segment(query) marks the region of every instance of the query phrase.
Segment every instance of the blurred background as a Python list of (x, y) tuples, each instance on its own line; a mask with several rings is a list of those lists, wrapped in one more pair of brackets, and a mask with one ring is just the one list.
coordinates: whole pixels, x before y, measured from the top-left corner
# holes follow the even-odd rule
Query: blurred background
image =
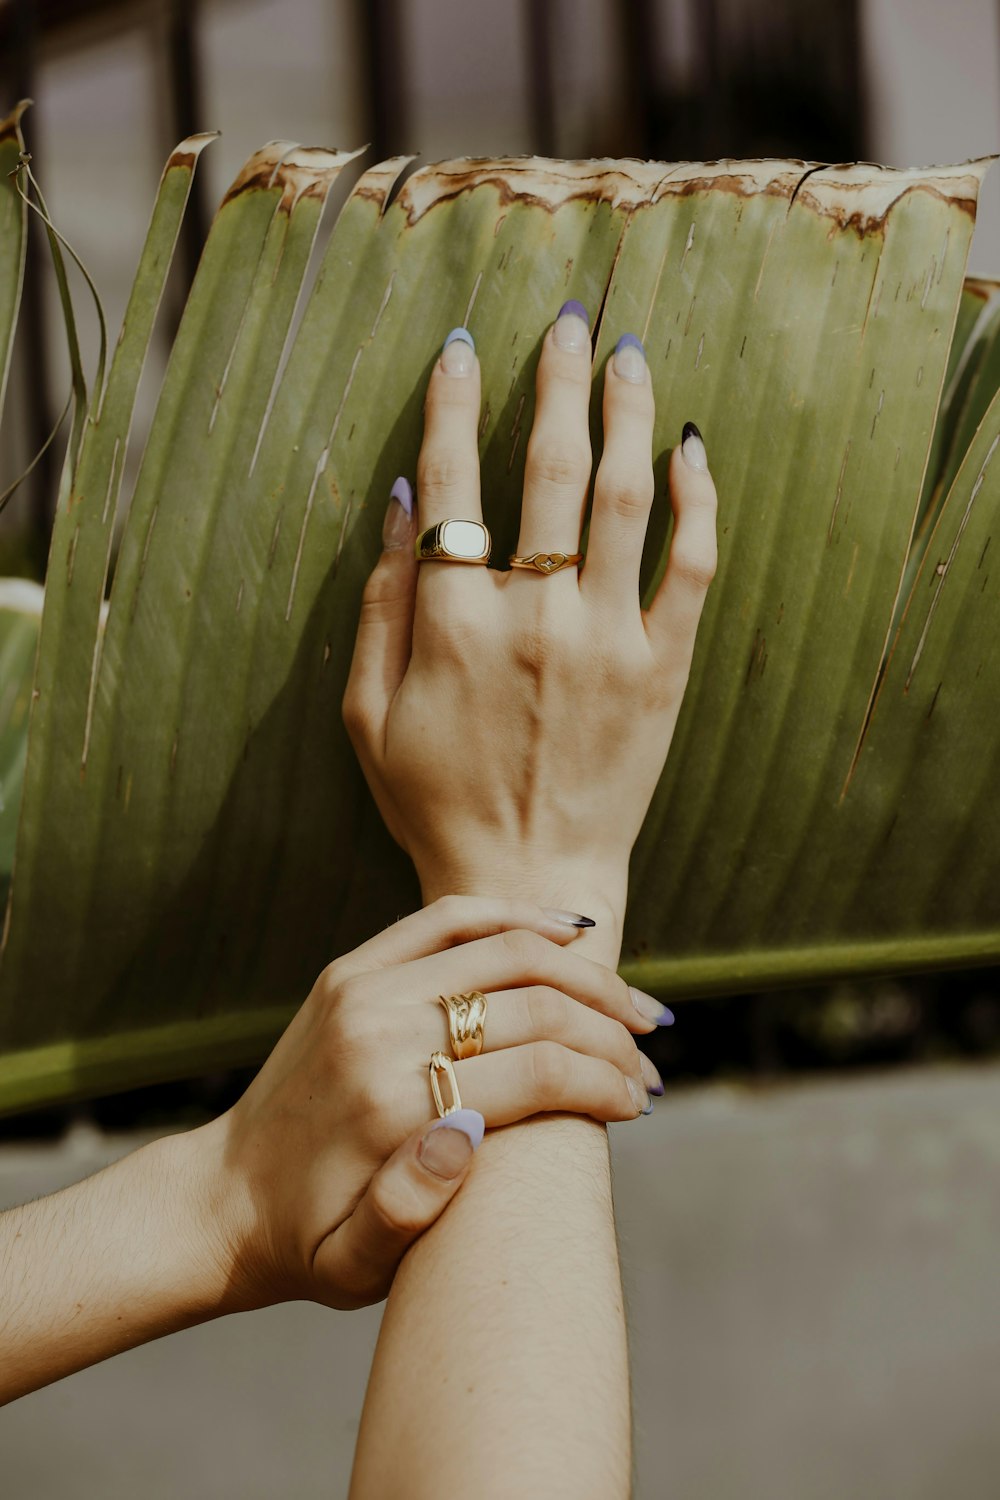
[[(1000, 1229), (1000, 987), (994, 970), (683, 1004), (673, 1029), (644, 1043), (669, 1085), (650, 1119), (610, 1128), (634, 1369), (638, 1500), (864, 1500), (975, 1500), (1000, 1494), (995, 1391), (1000, 1377), (1000, 1310), (994, 1284)], [(1000, 151), (1000, 15), (991, 0), (841, 0), (824, 7), (801, 0), (67, 0), (0, 0), (0, 114), (30, 96), (22, 126), (52, 217), (94, 276), (116, 337), (164, 160), (188, 132), (222, 130), (201, 159), (172, 283), (139, 398), (130, 463), (133, 475), (174, 331), (213, 210), (245, 159), (268, 139), (440, 158), (459, 155), (634, 156), (670, 160), (779, 155), (831, 163), (862, 158), (903, 167), (956, 161)], [(0, 1411), (5, 1493), (10, 1499), (344, 1495), (380, 1307), (349, 1316), (299, 1304), (186, 1331), (82, 1373)], [(156, 1134), (195, 1125), (229, 1106), (254, 1074), (245, 1069), (0, 1122), (0, 1209), (79, 1179)], [(24, 469), (51, 429), (70, 389), (64, 338), (44, 236), (33, 222), (22, 314), (0, 444), (0, 489)], [(63, 433), (0, 518), (0, 571), (43, 578)], [(970, 270), (1000, 277), (1000, 176), (984, 188)], [(97, 321), (73, 273), (86, 365), (96, 361)]]

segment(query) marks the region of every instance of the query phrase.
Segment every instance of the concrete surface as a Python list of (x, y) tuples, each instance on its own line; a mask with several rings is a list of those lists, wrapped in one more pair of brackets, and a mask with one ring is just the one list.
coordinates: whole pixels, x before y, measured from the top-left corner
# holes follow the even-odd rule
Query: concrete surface
[[(633, 1361), (639, 1500), (994, 1500), (1000, 1492), (1000, 1307), (996, 1271), (1000, 1238), (1000, 1065), (896, 1072), (753, 1092), (718, 1086), (678, 1093), (657, 1103), (652, 1117), (610, 1127)], [(353, 1445), (382, 1308), (344, 1315), (301, 1303), (192, 1328), (73, 1376), (0, 1410), (0, 1488), (5, 1500), (272, 1500), (346, 1496)], [(78, 1179), (149, 1137), (106, 1138), (79, 1131), (59, 1145), (0, 1150), (0, 1206), (10, 1205)]]

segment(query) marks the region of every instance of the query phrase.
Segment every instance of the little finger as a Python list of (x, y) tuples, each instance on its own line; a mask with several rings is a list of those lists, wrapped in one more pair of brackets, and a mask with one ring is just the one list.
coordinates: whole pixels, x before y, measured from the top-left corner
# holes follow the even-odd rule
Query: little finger
[(646, 629), (655, 651), (670, 658), (671, 664), (686, 675), (692, 659), (696, 634), (706, 597), (717, 568), (717, 498), (702, 436), (693, 422), (684, 425), (681, 444), (670, 455), (669, 484), (674, 523), (666, 570), (646, 617)]

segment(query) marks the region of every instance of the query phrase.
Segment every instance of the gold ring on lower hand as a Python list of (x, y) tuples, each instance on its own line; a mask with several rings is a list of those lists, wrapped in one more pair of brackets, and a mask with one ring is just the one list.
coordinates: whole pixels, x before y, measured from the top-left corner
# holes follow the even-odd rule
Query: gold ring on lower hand
[(482, 992), (475, 991), (449, 996), (438, 996), (439, 1001), (446, 1008), (453, 1057), (458, 1060), (476, 1056), (482, 1053), (486, 1012), (486, 999)]

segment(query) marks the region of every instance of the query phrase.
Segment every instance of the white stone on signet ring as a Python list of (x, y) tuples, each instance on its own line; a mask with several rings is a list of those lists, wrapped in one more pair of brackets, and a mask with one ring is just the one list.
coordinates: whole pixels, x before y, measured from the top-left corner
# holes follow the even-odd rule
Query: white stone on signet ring
[(480, 523), (463, 520), (451, 520), (444, 523), (439, 534), (439, 542), (447, 552), (457, 557), (471, 559), (480, 559), (489, 552), (489, 537), (485, 526)]

